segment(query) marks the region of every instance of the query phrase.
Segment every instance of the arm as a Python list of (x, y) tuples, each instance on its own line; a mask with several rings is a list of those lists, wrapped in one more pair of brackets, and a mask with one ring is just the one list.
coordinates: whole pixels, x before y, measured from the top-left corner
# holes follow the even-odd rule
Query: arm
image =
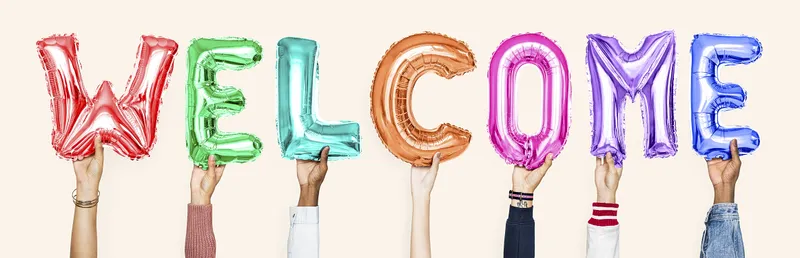
[(515, 166), (512, 175), (512, 191), (514, 195), (510, 194), (511, 203), (509, 209), (509, 215), (506, 223), (506, 227), (504, 243), (504, 258), (532, 258), (535, 254), (535, 225), (532, 211), (533, 207), (532, 202), (532, 197), (535, 190), (538, 186), (552, 164), (552, 154), (548, 154), (544, 164), (540, 167), (533, 170), (528, 170), (522, 167)]
[(588, 223), (587, 230), (587, 258), (619, 258), (619, 224), (617, 218), (617, 210), (619, 206), (616, 202), (616, 193), (623, 168), (615, 168), (615, 163), (611, 154), (607, 152), (604, 160), (596, 156), (595, 182), (597, 193), (597, 199), (593, 206), (592, 216)]
[(327, 160), (330, 147), (325, 147), (321, 150), (320, 157), (320, 161), (315, 161), (297, 160), (297, 171), (298, 181), (300, 185), (300, 195), (297, 207), (290, 207), (290, 229), (288, 243), (288, 258), (315, 258), (319, 257), (320, 248), (319, 227), (319, 219), (318, 202), (320, 189), (328, 170)]
[(412, 216), (411, 242), (410, 253), (411, 258), (431, 258), (430, 229), (430, 195), (438, 173), (440, 158), (441, 154), (437, 152), (434, 156), (431, 167), (411, 167), (411, 183), (412, 203), (413, 207)]
[(73, 162), (73, 166), (76, 177), (76, 189), (73, 197), (75, 205), (71, 241), (70, 258), (97, 258), (97, 204), (99, 200), (99, 182), (103, 173), (104, 149), (99, 134), (94, 140), (95, 153), (90, 156)]
[(430, 235), (430, 224), (429, 220), (430, 208), (430, 196), (422, 196), (420, 197), (412, 197), (412, 218), (411, 241), (411, 245), (410, 256), (413, 258), (431, 258)]
[(188, 207), (187, 225), (185, 243), (185, 257), (190, 258), (214, 258), (216, 255), (216, 242), (213, 230), (212, 219), (212, 208), (210, 200), (216, 187), (224, 172), (225, 165), (217, 166), (213, 155), (208, 156), (208, 170), (203, 170), (196, 165), (193, 169), (190, 183), (191, 197), (191, 201)]
[(738, 179), (741, 163), (736, 140), (733, 140), (730, 145), (731, 159), (727, 160), (713, 159), (707, 162), (708, 170), (711, 181), (714, 188), (714, 203), (709, 212), (705, 221), (706, 227), (702, 240), (700, 258), (744, 258), (744, 247), (740, 225), (737, 205), (734, 201), (735, 191), (735, 185)]

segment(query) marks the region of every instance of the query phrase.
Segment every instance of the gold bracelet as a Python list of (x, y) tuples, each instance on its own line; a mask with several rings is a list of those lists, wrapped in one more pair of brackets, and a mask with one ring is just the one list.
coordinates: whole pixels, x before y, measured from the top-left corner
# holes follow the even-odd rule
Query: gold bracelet
[(76, 193), (77, 189), (75, 189), (72, 194), (73, 198), (73, 203), (74, 203), (76, 207), (83, 208), (90, 208), (94, 207), (98, 204), (100, 195), (100, 191), (98, 191), (97, 196), (94, 200), (84, 201), (77, 200), (77, 195)]

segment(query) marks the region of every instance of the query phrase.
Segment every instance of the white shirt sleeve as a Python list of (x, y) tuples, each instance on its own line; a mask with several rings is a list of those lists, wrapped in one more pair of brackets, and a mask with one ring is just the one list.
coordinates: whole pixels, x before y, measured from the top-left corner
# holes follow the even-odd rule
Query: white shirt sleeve
[(587, 258), (619, 258), (619, 225), (613, 226), (597, 226), (588, 224), (587, 231)]
[(620, 227), (617, 218), (617, 213), (619, 205), (615, 203), (593, 203), (593, 207), (592, 216), (587, 225), (587, 258), (619, 258), (619, 241)]
[(290, 229), (288, 243), (288, 258), (318, 258), (320, 241), (319, 236), (319, 212), (318, 207), (290, 207)]

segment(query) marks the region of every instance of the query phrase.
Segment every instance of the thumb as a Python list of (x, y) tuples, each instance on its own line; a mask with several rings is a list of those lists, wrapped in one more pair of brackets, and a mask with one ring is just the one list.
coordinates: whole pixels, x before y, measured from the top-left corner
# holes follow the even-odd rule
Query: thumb
[(541, 167), (541, 168), (545, 174), (552, 165), (553, 155), (552, 153), (548, 153), (542, 166)]
[(738, 141), (735, 139), (733, 139), (730, 144), (729, 149), (730, 147), (731, 159), (732, 161), (736, 162), (740, 162), (739, 156)]
[(429, 177), (433, 179), (430, 180), (434, 180), (438, 174), (439, 166), (441, 159), (441, 154), (442, 153), (438, 152), (434, 154), (434, 155), (431, 166), (429, 171), (430, 175), (425, 177)]
[(327, 171), (328, 167), (327, 163), (328, 161), (328, 157), (330, 149), (330, 147), (329, 146), (325, 146), (321, 151), (320, 156), (320, 167), (323, 171)]
[(94, 156), (97, 160), (102, 162), (104, 157), (104, 148), (101, 135), (99, 133), (95, 136), (94, 141)]
[(211, 154), (213, 155), (210, 155), (209, 154), (207, 166), (208, 164), (208, 168), (205, 172), (205, 175), (211, 179), (215, 179), (216, 177), (216, 162), (215, 155)]

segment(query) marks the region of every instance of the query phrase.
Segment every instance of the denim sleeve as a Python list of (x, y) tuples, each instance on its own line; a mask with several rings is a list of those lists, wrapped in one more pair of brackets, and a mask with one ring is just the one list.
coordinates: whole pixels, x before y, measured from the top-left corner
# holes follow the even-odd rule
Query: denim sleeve
[(510, 206), (509, 214), (506, 225), (504, 249), (504, 258), (534, 258), (534, 238), (535, 232), (534, 221), (532, 211), (533, 208), (519, 208)]
[(745, 256), (737, 204), (733, 203), (720, 203), (712, 206), (708, 214), (705, 222), (706, 228), (703, 234), (700, 258), (744, 258)]

